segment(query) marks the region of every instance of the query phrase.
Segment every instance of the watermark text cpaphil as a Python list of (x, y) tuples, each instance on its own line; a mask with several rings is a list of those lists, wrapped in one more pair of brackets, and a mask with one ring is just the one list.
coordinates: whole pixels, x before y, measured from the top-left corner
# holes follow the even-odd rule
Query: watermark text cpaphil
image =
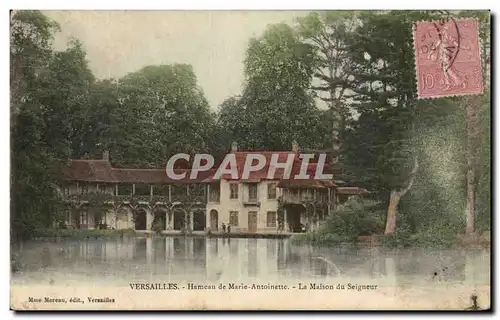
[[(217, 180), (224, 176), (229, 175), (231, 179), (249, 179), (252, 172), (267, 170), (266, 178), (270, 180), (276, 179), (275, 176), (278, 169), (282, 169), (282, 176), (280, 173), (280, 179), (306, 180), (312, 179), (317, 180), (332, 180), (334, 175), (325, 173), (326, 154), (319, 154), (318, 160), (313, 165), (314, 173), (311, 175), (311, 166), (316, 155), (309, 153), (301, 153), (299, 154), (291, 153), (287, 155), (286, 159), (281, 159), (282, 154), (278, 153), (271, 153), (270, 157), (258, 152), (244, 154), (246, 155), (243, 163), (237, 161), (236, 155), (232, 153), (227, 154), (219, 166), (215, 169), (215, 160), (213, 156), (209, 154), (195, 154), (192, 160), (192, 166), (190, 172), (177, 172), (174, 169), (176, 162), (180, 160), (191, 162), (191, 155), (184, 153), (180, 153), (173, 156), (167, 161), (166, 172), (168, 177), (173, 180), (197, 179), (199, 173), (216, 169), (213, 179)], [(294, 175), (294, 168), (300, 168)]]

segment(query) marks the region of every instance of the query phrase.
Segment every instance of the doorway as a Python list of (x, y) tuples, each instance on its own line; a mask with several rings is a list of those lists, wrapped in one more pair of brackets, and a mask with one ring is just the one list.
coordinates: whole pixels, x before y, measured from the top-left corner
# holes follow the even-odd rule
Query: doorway
[(251, 232), (256, 232), (257, 230), (257, 212), (255, 211), (250, 211), (248, 214), (248, 231)]
[(213, 231), (218, 231), (218, 214), (217, 210), (214, 209), (210, 211), (210, 229)]
[(174, 212), (174, 230), (183, 230), (185, 226), (186, 214), (184, 210), (180, 209), (176, 209)]
[(134, 216), (135, 220), (134, 222), (135, 230), (146, 230), (147, 228), (147, 215), (146, 211), (142, 209), (138, 209), (135, 213)]
[(193, 231), (203, 231), (205, 230), (206, 222), (205, 211), (203, 210), (196, 210), (193, 214)]
[(154, 213), (154, 217), (151, 228), (157, 230), (165, 230), (167, 225), (166, 218), (167, 214), (166, 211), (160, 210), (159, 210)]
[(287, 220), (286, 222), (289, 230), (285, 231), (295, 232), (295, 233), (299, 232), (303, 232), (303, 227), (304, 227), (301, 222), (301, 217), (304, 213), (305, 216), (305, 209), (303, 205), (295, 204), (290, 204), (286, 206), (286, 210), (287, 214), (286, 216)]

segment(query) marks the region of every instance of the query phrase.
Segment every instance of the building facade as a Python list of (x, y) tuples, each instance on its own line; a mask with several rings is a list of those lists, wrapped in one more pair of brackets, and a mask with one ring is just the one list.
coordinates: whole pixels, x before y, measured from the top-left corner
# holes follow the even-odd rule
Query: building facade
[[(333, 180), (283, 180), (284, 169), (275, 168), (275, 173), (271, 177), (267, 176), (272, 154), (278, 154), (278, 161), (282, 164), (291, 153), (295, 156), (292, 165), (292, 175), (300, 171), (300, 162), (297, 149), (293, 147), (291, 151), (279, 152), (258, 152), (266, 157), (266, 166), (260, 170), (251, 172), (247, 179), (235, 179), (227, 175), (222, 175), (220, 179), (214, 179), (215, 170), (199, 172), (197, 179), (189, 179), (190, 169), (174, 169), (178, 173), (186, 172), (186, 179), (172, 180), (167, 175), (165, 169), (132, 169), (116, 168), (111, 165), (108, 152), (104, 152), (102, 160), (71, 160), (64, 172), (65, 182), (62, 188), (67, 205), (64, 227), (84, 229), (128, 229), (174, 233), (209, 232), (222, 232), (222, 226), (230, 226), (231, 232), (247, 233), (301, 232), (315, 227), (333, 211), (336, 205), (352, 194), (366, 194), (367, 190), (354, 187), (338, 187)], [(239, 172), (238, 177), (242, 177), (242, 172), (245, 159), (250, 152), (239, 151), (233, 146), (231, 152), (235, 154)], [(313, 160), (308, 166), (308, 174), (313, 175), (317, 165)]]

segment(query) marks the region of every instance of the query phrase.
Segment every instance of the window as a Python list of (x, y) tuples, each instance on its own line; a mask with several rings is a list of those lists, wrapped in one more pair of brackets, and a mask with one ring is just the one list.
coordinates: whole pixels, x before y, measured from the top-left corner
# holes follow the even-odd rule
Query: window
[(146, 184), (136, 184), (135, 187), (135, 195), (149, 196), (150, 194), (150, 186)]
[(257, 200), (257, 184), (249, 184), (248, 190), (249, 194), (249, 201), (252, 202), (256, 202)]
[(303, 189), (301, 193), (301, 197), (300, 197), (302, 201), (309, 201), (313, 199), (313, 193), (311, 189)]
[(208, 187), (210, 188), (209, 199), (210, 202), (219, 202), (220, 194), (220, 188), (219, 184), (212, 184)]
[(172, 184), (171, 187), (171, 195), (173, 199), (181, 199), (185, 198), (186, 195), (188, 195), (188, 188), (189, 188), (187, 184)]
[(118, 192), (119, 195), (132, 195), (133, 189), (133, 188), (132, 184), (121, 184), (123, 185), (119, 185)]
[(239, 185), (235, 183), (231, 183), (233, 184), (230, 184), (230, 199), (238, 199), (238, 193)]
[(86, 184), (81, 184), (80, 187), (80, 192), (81, 194), (85, 194), (88, 193), (88, 185)]
[(230, 220), (229, 222), (231, 226), (236, 227), (240, 224), (239, 223), (238, 211), (230, 211)]
[(276, 227), (277, 213), (274, 211), (268, 211), (267, 214), (267, 227)]
[(101, 215), (96, 216), (96, 224), (106, 224), (106, 216), (103, 214), (99, 214)]
[(276, 185), (275, 183), (272, 183), (268, 184), (268, 199), (276, 199)]
[(80, 211), (80, 216), (79, 225), (83, 227), (87, 227), (88, 221), (88, 216), (86, 211), (82, 211), (81, 213)]

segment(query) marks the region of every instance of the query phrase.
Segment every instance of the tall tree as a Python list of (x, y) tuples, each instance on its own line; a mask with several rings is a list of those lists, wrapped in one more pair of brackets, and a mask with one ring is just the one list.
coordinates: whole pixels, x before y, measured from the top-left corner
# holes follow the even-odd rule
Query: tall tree
[(40, 78), (38, 101), (44, 108), (45, 122), (47, 126), (43, 139), (47, 141), (59, 160), (81, 155), (82, 139), (85, 135), (83, 131), (91, 129), (83, 127), (89, 123), (89, 119), (93, 110), (90, 103), (91, 89), (95, 79), (86, 59), (86, 53), (80, 41), (74, 39), (69, 42), (66, 50), (54, 53), (47, 69)]
[(183, 64), (173, 64), (175, 65), (148, 66), (138, 71), (127, 75), (119, 80), (119, 111), (123, 116), (116, 124), (120, 129), (120, 136), (115, 137), (114, 152), (116, 161), (124, 165), (156, 167), (165, 165), (168, 158), (175, 153), (182, 152), (206, 151), (211, 139), (210, 134), (215, 121), (210, 113), (208, 103), (202, 91), (198, 86), (196, 76), (191, 66)]
[[(368, 139), (372, 143), (368, 151), (373, 163), (381, 163), (383, 166), (371, 170), (374, 174), (373, 178), (365, 177), (382, 192), (390, 192), (385, 233), (392, 234), (396, 228), (396, 214), (401, 199), (415, 184), (417, 173), (421, 171), (428, 172), (429, 163), (423, 168), (419, 164), (427, 155), (428, 149), (419, 147), (425, 136), (419, 128), (426, 125), (429, 130), (433, 118), (446, 117), (439, 108), (453, 108), (463, 110), (461, 106), (466, 98), (443, 98), (434, 103), (416, 100), (413, 45), (412, 40), (411, 27), (414, 22), (420, 20), (433, 20), (443, 18), (443, 12), (396, 11), (398, 12), (364, 13), (360, 15), (361, 22), (354, 35), (349, 38), (350, 43), (351, 57), (357, 65), (352, 88), (354, 105), (360, 115), (358, 120), (354, 120), (350, 130), (359, 131), (358, 136), (369, 133), (360, 127), (363, 123), (370, 126), (370, 121), (375, 120), (370, 130), (377, 133)], [(352, 157), (361, 157), (362, 150), (347, 150), (353, 165), (362, 161)], [(460, 190), (465, 180), (457, 181), (456, 189)], [(430, 117), (421, 117), (422, 110), (428, 113)], [(379, 122), (385, 122), (386, 129), (380, 128)], [(363, 175), (361, 171), (357, 173), (355, 168), (350, 174)], [(462, 145), (466, 144), (466, 140), (460, 140)], [(456, 153), (461, 154), (459, 149), (455, 149)], [(380, 175), (385, 179), (376, 179)], [(475, 142), (468, 145), (477, 145)]]
[[(478, 118), (478, 113), (483, 100), (481, 96), (466, 97), (463, 102), (465, 105), (467, 121), (467, 182), (467, 197), (466, 220), (466, 233), (471, 236), (475, 231), (476, 208), (476, 200), (477, 174), (479, 162), (479, 151), (478, 147), (480, 144), (480, 128)], [(479, 36), (480, 52), (482, 60), (483, 77), (485, 82), (489, 84), (489, 73), (487, 69), (487, 64), (489, 60), (490, 44), (490, 37), (489, 33), (490, 27), (490, 16), (489, 12), (467, 12), (459, 12), (459, 17), (475, 17), (479, 22)]]
[(11, 47), (10, 51), (11, 63), (11, 177), (11, 236), (15, 238), (27, 235), (32, 230), (38, 226), (49, 226), (53, 220), (58, 202), (57, 184), (60, 171), (54, 164), (59, 150), (53, 150), (50, 146), (50, 142), (59, 145), (60, 137), (52, 137), (52, 141), (47, 141), (47, 134), (49, 125), (46, 121), (50, 112), (50, 107), (40, 103), (40, 97), (46, 93), (41, 84), (50, 64), (52, 57), (51, 42), (53, 38), (54, 32), (58, 30), (58, 25), (37, 11), (17, 11), (11, 18)]
[(275, 150), (289, 150), (292, 141), (296, 140), (299, 145), (312, 147), (322, 145), (322, 139), (316, 136), (321, 113), (315, 105), (312, 95), (309, 89), (313, 71), (314, 58), (310, 46), (305, 45), (299, 40), (295, 31), (286, 24), (277, 24), (269, 27), (261, 38), (251, 40), (248, 47), (245, 62), (245, 86), (242, 96), (236, 104), (234, 100), (229, 108), (221, 112), (223, 118), (237, 110), (242, 111), (242, 118), (245, 123), (244, 130), (248, 136), (244, 141), (243, 148)]
[(349, 44), (347, 40), (356, 28), (359, 21), (356, 17), (356, 13), (352, 11), (328, 11), (324, 12), (313, 12), (303, 18), (299, 18), (297, 27), (301, 40), (312, 48), (315, 62), (314, 67), (314, 79), (312, 88), (320, 99), (326, 103), (329, 109), (331, 126), (332, 154), (331, 161), (335, 163), (339, 162), (341, 147), (344, 139), (343, 135), (350, 112), (345, 95), (349, 82), (353, 80), (353, 73), (356, 66), (350, 58)]
[(353, 106), (361, 116), (365, 113), (375, 113), (375, 117), (385, 122), (385, 134), (382, 141), (378, 141), (377, 163), (382, 163), (380, 172), (386, 181), (380, 186), (382, 190), (390, 190), (385, 234), (392, 234), (396, 227), (396, 212), (401, 198), (409, 191), (413, 184), (418, 170), (418, 156), (412, 145), (416, 96), (415, 89), (414, 53), (412, 38), (412, 23), (417, 20), (432, 18), (430, 14), (423, 12), (395, 11), (397, 12), (366, 12), (359, 15), (360, 20), (357, 29), (347, 40), (351, 58), (357, 66), (353, 75), (354, 79), (349, 88), (352, 92)]

